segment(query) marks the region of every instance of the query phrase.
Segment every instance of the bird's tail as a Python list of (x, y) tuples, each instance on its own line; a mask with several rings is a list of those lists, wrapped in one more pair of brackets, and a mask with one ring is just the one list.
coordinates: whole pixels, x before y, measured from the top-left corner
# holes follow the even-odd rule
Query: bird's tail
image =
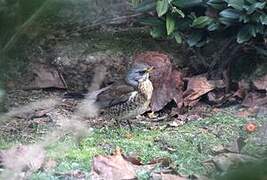
[(84, 99), (86, 97), (86, 93), (76, 92), (68, 92), (70, 93), (65, 93), (63, 97), (67, 99)]

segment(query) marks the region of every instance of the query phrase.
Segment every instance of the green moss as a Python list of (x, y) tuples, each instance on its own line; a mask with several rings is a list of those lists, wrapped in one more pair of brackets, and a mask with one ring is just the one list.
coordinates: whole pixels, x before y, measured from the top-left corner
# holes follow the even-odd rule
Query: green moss
[[(137, 156), (141, 158), (142, 162), (146, 163), (157, 158), (167, 158), (171, 160), (171, 166), (178, 172), (182, 174), (205, 174), (210, 172), (210, 167), (204, 166), (203, 161), (211, 159), (214, 155), (212, 149), (220, 145), (226, 145), (230, 144), (238, 137), (245, 134), (242, 127), (246, 124), (247, 120), (243, 118), (237, 118), (225, 113), (220, 113), (215, 116), (183, 125), (183, 126), (176, 128), (161, 130), (149, 130), (144, 127), (135, 127), (132, 132), (127, 129), (120, 129), (113, 127), (108, 128), (96, 129), (78, 144), (72, 136), (67, 136), (61, 139), (56, 143), (50, 145), (46, 148), (48, 157), (56, 160), (58, 164), (56, 168), (49, 172), (38, 172), (34, 174), (35, 178), (40, 177), (49, 177), (53, 179), (52, 172), (58, 172), (62, 173), (77, 169), (79, 169), (89, 173), (92, 159), (97, 155), (110, 155), (118, 146), (122, 149), (124, 154)], [(255, 143), (249, 141), (244, 149), (244, 153), (249, 154), (259, 154), (266, 153), (266, 149), (259, 145), (255, 151)], [(145, 172), (141, 172), (137, 175), (142, 179), (146, 179), (149, 175)], [(9, 147), (4, 142), (0, 142), (2, 148)], [(246, 134), (251, 140), (256, 134), (250, 135)], [(262, 123), (264, 119), (257, 119), (258, 124)]]

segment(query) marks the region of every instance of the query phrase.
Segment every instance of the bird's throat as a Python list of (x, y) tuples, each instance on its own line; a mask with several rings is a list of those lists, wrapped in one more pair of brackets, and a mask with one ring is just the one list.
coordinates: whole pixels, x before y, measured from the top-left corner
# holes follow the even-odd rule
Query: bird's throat
[(138, 91), (144, 96), (146, 100), (150, 101), (152, 96), (153, 91), (153, 87), (152, 82), (148, 79), (144, 81), (140, 83), (139, 83), (138, 87)]

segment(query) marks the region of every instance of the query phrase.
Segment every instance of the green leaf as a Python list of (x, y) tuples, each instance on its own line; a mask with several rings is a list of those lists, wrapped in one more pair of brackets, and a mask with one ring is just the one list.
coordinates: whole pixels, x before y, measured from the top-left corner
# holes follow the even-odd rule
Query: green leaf
[(264, 32), (264, 26), (260, 24), (258, 24), (254, 27), (256, 28), (256, 33), (263, 34), (264, 34), (265, 30)]
[(260, 21), (263, 25), (267, 25), (267, 15), (265, 14), (264, 14), (260, 16)]
[(192, 25), (192, 20), (188, 18), (186, 18), (180, 19), (182, 18), (176, 20), (176, 28), (180, 31), (184, 31), (190, 28), (191, 23)]
[(207, 3), (207, 5), (211, 6), (212, 8), (219, 9), (219, 10), (224, 8), (225, 6), (226, 8), (226, 3), (224, 1), (220, 0), (209, 0)]
[(239, 43), (243, 43), (251, 39), (252, 35), (250, 30), (250, 26), (248, 25), (246, 25), (242, 27), (238, 33), (237, 38), (237, 42)]
[(249, 22), (250, 19), (249, 16), (248, 16), (244, 14), (245, 15), (241, 15), (239, 18), (239, 21), (245, 23)]
[(165, 32), (166, 32), (164, 28), (161, 26), (155, 26), (155, 28), (154, 26), (150, 32), (150, 34), (153, 38), (157, 38), (164, 37), (165, 36)]
[(177, 13), (178, 14), (183, 18), (185, 17), (185, 15), (182, 10), (179, 9), (175, 7), (173, 7), (172, 10), (173, 13)]
[(165, 24), (166, 23), (162, 20), (158, 18), (154, 17), (146, 17), (148, 18), (143, 18), (138, 20), (138, 22), (144, 25), (153, 26), (164, 26)]
[(169, 3), (168, 0), (157, 0), (156, 6), (156, 10), (159, 17), (163, 16), (168, 11), (168, 7)]
[(174, 35), (176, 41), (179, 45), (182, 41), (182, 38), (179, 32), (175, 32)]
[(214, 31), (218, 29), (219, 29), (220, 25), (218, 22), (214, 22), (212, 23), (207, 27), (208, 31)]
[(190, 47), (192, 47), (196, 45), (202, 38), (202, 33), (200, 32), (195, 32), (191, 34), (190, 34), (187, 39), (187, 42)]
[(228, 3), (228, 6), (233, 7), (233, 8), (238, 10), (242, 10), (243, 8), (244, 2), (245, 4), (244, 0), (226, 0), (228, 1), (224, 0)]
[(262, 9), (266, 6), (266, 2), (259, 2), (254, 4), (255, 8), (260, 9)]
[(255, 48), (259, 54), (266, 56), (267, 56), (267, 49), (263, 47), (255, 46)]
[(226, 9), (220, 12), (219, 15), (225, 18), (234, 19), (239, 19), (239, 16), (242, 14), (240, 12), (234, 9), (233, 9), (227, 8), (229, 9)]
[(173, 0), (172, 3), (176, 6), (180, 8), (188, 8), (198, 6), (202, 4), (203, 2), (203, 0)]
[(252, 14), (253, 13), (258, 9), (263, 9), (265, 7), (266, 3), (267, 2), (259, 2), (255, 3), (250, 6), (245, 6), (243, 7), (247, 10), (247, 14)]
[(256, 1), (258, 0), (247, 0), (245, 1), (251, 4), (258, 2)]
[(235, 19), (225, 18), (224, 17), (220, 17), (219, 19), (218, 17), (219, 22), (227, 26), (230, 26), (236, 23), (237, 21)]
[(148, 12), (154, 10), (156, 6), (156, 4), (154, 0), (144, 0), (139, 4), (138, 5), (135, 9), (135, 11), (140, 12)]
[(176, 22), (174, 17), (170, 15), (167, 15), (166, 19), (166, 23), (167, 35), (170, 35), (175, 29)]
[(204, 41), (201, 41), (196, 44), (195, 47), (202, 47), (207, 43), (204, 39)]
[(213, 19), (207, 16), (199, 16), (201, 17), (197, 17), (196, 20), (195, 18), (192, 24), (192, 27), (199, 28), (203, 28), (209, 25), (213, 20)]
[(257, 31), (256, 26), (252, 25), (249, 25), (249, 30), (250, 34), (254, 37), (256, 37)]

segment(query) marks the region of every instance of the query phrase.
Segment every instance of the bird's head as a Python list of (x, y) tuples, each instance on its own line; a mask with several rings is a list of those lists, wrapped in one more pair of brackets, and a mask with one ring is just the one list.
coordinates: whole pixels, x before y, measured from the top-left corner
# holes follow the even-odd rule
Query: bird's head
[(145, 64), (137, 63), (139, 64), (134, 64), (129, 70), (126, 77), (126, 82), (135, 87), (137, 87), (139, 83), (146, 81), (149, 77), (149, 74), (153, 68), (153, 67), (146, 64)]

